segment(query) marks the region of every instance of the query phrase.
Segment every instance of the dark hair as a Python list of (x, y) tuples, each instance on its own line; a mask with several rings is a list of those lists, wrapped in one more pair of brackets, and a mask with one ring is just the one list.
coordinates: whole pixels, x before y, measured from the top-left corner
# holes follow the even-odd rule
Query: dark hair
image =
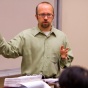
[(82, 67), (78, 66), (71, 66), (73, 67), (69, 67), (64, 70), (61, 74), (59, 78), (59, 82), (60, 88), (88, 88), (88, 70)]
[(44, 3), (45, 5), (45, 3), (51, 5), (53, 9), (53, 15), (54, 13), (54, 9), (52, 5), (48, 2), (45, 1), (40, 3), (36, 6), (36, 16), (38, 13), (38, 7), (39, 5)]

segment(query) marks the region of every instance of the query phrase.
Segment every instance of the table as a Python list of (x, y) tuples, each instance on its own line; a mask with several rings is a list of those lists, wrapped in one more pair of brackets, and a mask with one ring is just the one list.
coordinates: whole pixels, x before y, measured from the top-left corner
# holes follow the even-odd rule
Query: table
[[(2, 86), (4, 86), (4, 79), (6, 78), (10, 78), (22, 76), (21, 73), (20, 68), (15, 68), (17, 69), (12, 69), (4, 70), (0, 70), (0, 88), (6, 88)], [(58, 88), (57, 84), (59, 83), (47, 83), (51, 86), (54, 86), (54, 88)], [(16, 88), (17, 88), (17, 87), (16, 86)]]

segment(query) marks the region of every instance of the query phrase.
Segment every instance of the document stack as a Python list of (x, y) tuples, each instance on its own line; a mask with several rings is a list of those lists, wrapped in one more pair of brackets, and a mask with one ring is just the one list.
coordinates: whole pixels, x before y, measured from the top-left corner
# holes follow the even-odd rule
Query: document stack
[(43, 79), (42, 81), (42, 75), (33, 75), (35, 76), (31, 75), (33, 76), (23, 76), (11, 78), (5, 78), (4, 84), (4, 88), (51, 88), (46, 82), (45, 83)]

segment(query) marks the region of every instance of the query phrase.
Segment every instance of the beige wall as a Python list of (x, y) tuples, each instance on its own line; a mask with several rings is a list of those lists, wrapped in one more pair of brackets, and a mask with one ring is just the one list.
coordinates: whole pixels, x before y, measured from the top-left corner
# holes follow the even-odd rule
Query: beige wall
[(62, 13), (61, 11), (62, 16), (61, 19), (62, 17), (61, 28), (62, 26), (62, 31), (64, 31), (67, 35), (71, 44), (71, 48), (72, 47), (75, 59), (74, 60), (72, 63), (72, 65), (78, 65), (88, 68), (88, 0), (61, 0), (62, 6)]

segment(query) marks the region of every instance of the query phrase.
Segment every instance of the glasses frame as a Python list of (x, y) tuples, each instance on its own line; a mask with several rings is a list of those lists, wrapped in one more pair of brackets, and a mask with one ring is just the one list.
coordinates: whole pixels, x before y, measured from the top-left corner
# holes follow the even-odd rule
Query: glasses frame
[(39, 16), (43, 18), (47, 16), (49, 18), (53, 17), (54, 15), (49, 13), (47, 14), (41, 13), (43, 14), (36, 14)]

